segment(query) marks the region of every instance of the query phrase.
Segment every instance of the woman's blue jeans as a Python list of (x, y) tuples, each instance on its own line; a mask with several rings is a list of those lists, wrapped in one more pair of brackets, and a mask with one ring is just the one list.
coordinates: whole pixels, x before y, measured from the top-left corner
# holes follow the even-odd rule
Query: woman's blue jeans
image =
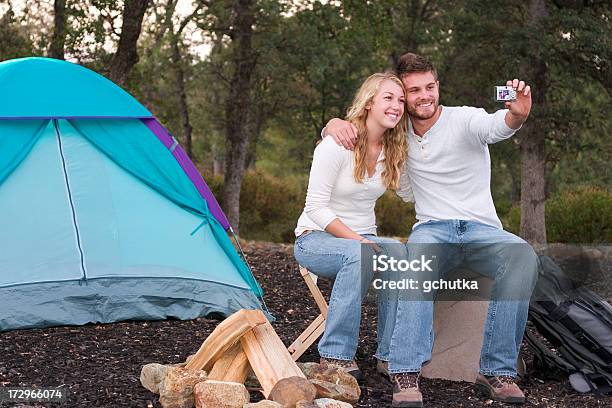
[[(294, 248), (294, 255), (299, 264), (318, 276), (325, 278), (335, 279), (330, 299), (325, 331), (318, 345), (319, 354), (323, 357), (344, 360), (353, 360), (357, 349), (361, 316), (361, 306), (372, 280), (372, 268), (362, 267), (361, 262), (362, 253), (370, 258), (374, 253), (371, 247), (356, 240), (339, 238), (322, 231), (313, 231), (297, 238)], [(378, 322), (378, 343), (377, 357), (388, 355), (390, 337), (392, 328), (386, 327), (385, 320), (388, 304), (379, 295)], [(367, 239), (380, 244), (383, 252), (400, 251), (395, 254), (387, 253), (397, 258), (405, 258), (405, 248), (399, 241), (372, 235), (362, 235)], [(383, 339), (387, 339), (387, 343), (383, 344)]]
[[(428, 244), (452, 244), (444, 247), (444, 262), (460, 260), (476, 271), (494, 280), (483, 333), (474, 333), (474, 336), (484, 335), (480, 358), (480, 372), (485, 375), (516, 375), (516, 363), (528, 315), (529, 299), (537, 278), (538, 260), (534, 251), (524, 240), (506, 231), (473, 221), (456, 220), (428, 221), (417, 226), (406, 243), (408, 258), (417, 259)], [(408, 300), (395, 297), (395, 305), (388, 307), (387, 322), (393, 327), (390, 340), (382, 340), (390, 343), (389, 369), (390, 373), (417, 372), (430, 360), (434, 340), (433, 327), (433, 300)], [(447, 265), (437, 272), (444, 279), (444, 270), (450, 270)]]

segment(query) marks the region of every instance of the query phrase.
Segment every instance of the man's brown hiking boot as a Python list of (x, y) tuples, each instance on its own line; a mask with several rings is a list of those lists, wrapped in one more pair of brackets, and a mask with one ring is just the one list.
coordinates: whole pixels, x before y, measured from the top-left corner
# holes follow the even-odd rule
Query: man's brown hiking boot
[(521, 404), (525, 402), (525, 397), (523, 393), (516, 384), (514, 378), (509, 376), (484, 376), (483, 374), (479, 374), (476, 380), (476, 383), (488, 397), (494, 400), (509, 403)]
[(391, 381), (392, 379), (390, 374), (388, 370), (389, 370), (388, 365), (389, 365), (388, 361), (378, 360), (377, 358), (376, 370), (377, 372), (388, 380)]
[(423, 405), (422, 395), (419, 389), (419, 377), (420, 373), (416, 372), (412, 372), (408, 373), (404, 373), (394, 374), (392, 378), (393, 384), (393, 394), (392, 407), (422, 407)]
[(323, 366), (335, 368), (341, 368), (356, 379), (359, 383), (363, 382), (364, 378), (362, 373), (354, 360), (342, 360), (329, 358), (325, 358), (321, 357), (320, 364)]

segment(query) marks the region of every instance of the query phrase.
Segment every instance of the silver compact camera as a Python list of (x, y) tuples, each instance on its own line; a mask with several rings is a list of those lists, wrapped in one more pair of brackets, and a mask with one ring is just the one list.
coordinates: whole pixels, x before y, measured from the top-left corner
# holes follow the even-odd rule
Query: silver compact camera
[(510, 101), (515, 101), (517, 98), (517, 94), (515, 89), (511, 86), (495, 86), (495, 97), (497, 101), (501, 101), (503, 102)]

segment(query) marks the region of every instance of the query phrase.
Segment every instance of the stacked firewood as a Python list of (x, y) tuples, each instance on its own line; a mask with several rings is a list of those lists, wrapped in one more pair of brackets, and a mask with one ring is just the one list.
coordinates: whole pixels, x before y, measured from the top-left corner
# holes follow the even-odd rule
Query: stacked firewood
[[(350, 407), (359, 400), (360, 390), (355, 379), (340, 369), (322, 367), (315, 363), (297, 364), (261, 310), (240, 310), (220, 323), (205, 341), (197, 352), (184, 363), (172, 366), (157, 364), (148, 364), (141, 370), (141, 382), (144, 387), (160, 395), (159, 401), (163, 408), (240, 408), (246, 407), (275, 408), (343, 408)], [(250, 404), (250, 395), (244, 383), (250, 375), (249, 382), (261, 391), (266, 400)]]

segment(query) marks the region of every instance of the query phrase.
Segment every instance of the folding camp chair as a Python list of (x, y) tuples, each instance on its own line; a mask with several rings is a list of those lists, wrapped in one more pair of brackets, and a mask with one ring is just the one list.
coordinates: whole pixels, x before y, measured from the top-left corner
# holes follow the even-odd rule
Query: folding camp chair
[(325, 324), (327, 316), (328, 305), (322, 293), (317, 285), (317, 276), (306, 269), (305, 267), (299, 266), (300, 273), (307, 285), (321, 313), (288, 348), (289, 351), (294, 361), (297, 361), (302, 354), (322, 335), (325, 329)]

